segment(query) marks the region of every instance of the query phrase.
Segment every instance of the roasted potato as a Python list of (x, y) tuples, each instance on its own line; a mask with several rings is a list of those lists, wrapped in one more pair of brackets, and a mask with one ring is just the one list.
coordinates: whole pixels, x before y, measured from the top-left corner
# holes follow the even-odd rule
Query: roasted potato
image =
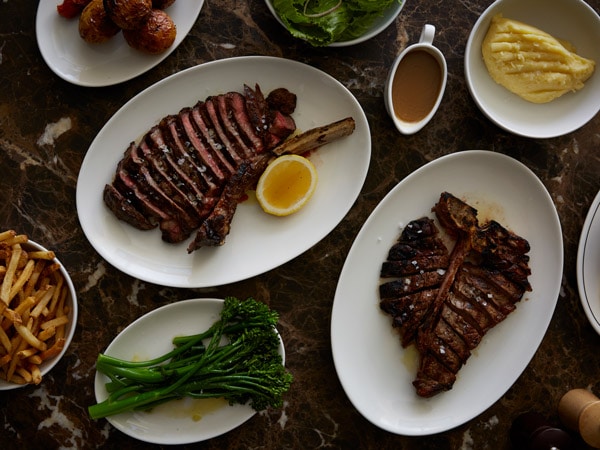
[(103, 0), (105, 9), (111, 20), (124, 30), (132, 30), (139, 29), (149, 17), (152, 11), (152, 0)]
[(173, 43), (176, 37), (176, 27), (170, 16), (164, 11), (155, 8), (148, 19), (141, 28), (134, 30), (123, 30), (123, 34), (126, 41), (132, 48), (146, 53), (155, 54), (161, 53), (168, 49)]
[(153, 8), (158, 9), (164, 9), (170, 6), (174, 3), (175, 3), (175, 0), (152, 0)]
[(95, 44), (101, 43), (107, 41), (118, 33), (120, 29), (107, 15), (103, 4), (103, 0), (92, 0), (83, 10), (79, 18), (79, 33), (82, 39), (88, 43)]

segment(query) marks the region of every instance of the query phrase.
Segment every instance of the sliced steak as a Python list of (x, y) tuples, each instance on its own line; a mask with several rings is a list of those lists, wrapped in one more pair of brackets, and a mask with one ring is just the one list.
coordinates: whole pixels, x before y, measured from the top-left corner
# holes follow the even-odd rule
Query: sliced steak
[[(244, 94), (233, 92), (212, 96), (189, 107), (182, 108), (178, 113), (164, 117), (137, 142), (130, 145), (118, 165), (114, 179), (104, 190), (103, 198), (106, 205), (118, 218), (135, 227), (146, 230), (159, 226), (164, 241), (179, 242), (186, 239), (206, 221), (218, 204), (222, 210), (225, 200), (218, 203), (227, 188), (227, 198), (232, 199), (231, 179), (240, 180), (240, 168), (260, 167), (266, 150), (271, 149), (296, 130), (295, 124), (290, 115), (295, 107), (295, 95), (281, 88), (267, 102), (257, 84), (255, 90), (245, 86)], [(224, 236), (204, 242), (222, 243)], [(231, 211), (224, 220), (230, 221)], [(215, 224), (218, 214), (211, 219)], [(284, 111), (276, 110), (278, 104)]]
[(444, 279), (444, 275), (443, 271), (433, 271), (431, 272), (419, 273), (407, 275), (401, 278), (386, 282), (379, 286), (379, 290), (380, 298), (384, 299), (389, 298), (394, 298), (415, 293), (427, 289), (438, 287)]
[(106, 184), (103, 193), (103, 200), (118, 218), (141, 230), (149, 230), (154, 228), (158, 225), (151, 220), (155, 217), (147, 217), (139, 211), (139, 209), (132, 205), (132, 201), (124, 196), (124, 195), (111, 184)]
[(443, 255), (419, 255), (409, 259), (386, 261), (383, 263), (380, 275), (383, 278), (397, 277), (416, 274), (420, 273), (426, 270), (436, 270), (443, 274), (449, 264), (449, 255), (445, 254)]
[(229, 233), (233, 216), (242, 197), (246, 195), (246, 191), (255, 185), (258, 179), (264, 170), (269, 160), (269, 155), (265, 154), (261, 157), (250, 163), (241, 165), (236, 173), (226, 184), (222, 194), (213, 210), (208, 218), (204, 220), (197, 232), (194, 239), (188, 246), (188, 254), (201, 247), (210, 246), (218, 246), (223, 245), (226, 237)]
[(380, 308), (392, 317), (392, 323), (393, 327), (398, 329), (400, 333), (402, 346), (406, 347), (414, 341), (417, 331), (426, 318), (430, 308), (437, 295), (437, 289), (424, 290), (417, 293), (394, 298), (383, 298), (380, 303)]
[[(234, 92), (230, 92), (224, 95), (228, 102), (230, 112), (233, 116), (233, 123), (239, 128), (240, 134), (248, 143), (249, 150), (257, 154), (261, 153), (265, 150), (265, 145), (256, 129), (252, 126), (246, 105), (246, 100), (241, 93)], [(287, 114), (292, 114), (292, 111)]]
[(309, 151), (353, 132), (356, 124), (351, 117), (296, 135), (286, 147), (287, 139), (296, 131), (296, 125), (291, 115), (296, 107), (296, 96), (284, 88), (274, 89), (266, 99), (259, 86), (252, 88), (244, 84), (243, 93), (231, 92), (211, 96), (162, 119), (142, 136), (139, 142), (129, 145), (118, 165), (113, 181), (105, 187), (103, 195), (104, 202), (117, 218), (137, 228), (147, 230), (159, 226), (164, 241), (174, 243), (188, 239), (192, 233), (197, 232), (187, 250), (191, 252), (203, 246), (222, 245), (229, 232), (232, 219), (238, 204), (245, 196), (246, 190), (253, 188), (269, 161), (276, 155)]

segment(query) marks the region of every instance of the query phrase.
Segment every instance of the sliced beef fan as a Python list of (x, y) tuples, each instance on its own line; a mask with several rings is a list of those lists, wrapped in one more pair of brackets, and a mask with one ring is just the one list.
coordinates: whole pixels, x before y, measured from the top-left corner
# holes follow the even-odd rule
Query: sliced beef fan
[(528, 253), (530, 249), (527, 241), (511, 232), (495, 221), (479, 225), (476, 210), (451, 194), (443, 192), (433, 210), (442, 228), (455, 242), (451, 252), (447, 249), (433, 220), (426, 217), (411, 221), (402, 232), (398, 240), (391, 248), (381, 268), (380, 308), (392, 317), (392, 326), (399, 330), (402, 346), (415, 345), (420, 355), (419, 367), (413, 384), (419, 396), (430, 397), (452, 388), (457, 374), (487, 331), (503, 320), (515, 309), (525, 292), (532, 290), (528, 280), (530, 273)]
[[(258, 85), (254, 89), (244, 85), (244, 93), (232, 92), (209, 97), (193, 106), (181, 109), (178, 114), (166, 116), (143, 136), (139, 143), (130, 143), (118, 165), (113, 183), (105, 186), (103, 197), (106, 204), (118, 218), (141, 230), (159, 227), (162, 233), (162, 239), (171, 243), (181, 242), (199, 229), (214, 210), (230, 180), (239, 178), (249, 167), (264, 166), (265, 155), (295, 131), (295, 123), (290, 115), (295, 109), (296, 95), (282, 88), (276, 89), (273, 95), (264, 97)], [(190, 251), (202, 245), (220, 245), (225, 236), (208, 239), (198, 238)]]
[(238, 205), (248, 189), (252, 190), (271, 158), (284, 153), (301, 154), (353, 133), (356, 121), (350, 117), (291, 136), (297, 128), (292, 115), (296, 107), (296, 95), (283, 88), (276, 88), (265, 98), (258, 84), (254, 89), (244, 85), (243, 93), (233, 92), (212, 96), (191, 106), (183, 108), (176, 114), (166, 116), (146, 133), (139, 142), (130, 144), (119, 163), (112, 183), (105, 186), (103, 194), (104, 202), (117, 218), (141, 230), (160, 229), (163, 240), (170, 243), (182, 242), (195, 234), (188, 247), (190, 253), (201, 247), (222, 245), (230, 229), (231, 221)]

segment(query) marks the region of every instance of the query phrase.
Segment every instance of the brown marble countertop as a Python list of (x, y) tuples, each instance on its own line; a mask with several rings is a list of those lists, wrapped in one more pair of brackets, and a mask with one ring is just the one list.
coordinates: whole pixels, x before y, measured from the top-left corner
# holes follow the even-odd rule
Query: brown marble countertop
[[(290, 37), (273, 18), (262, 0), (206, 0), (198, 19), (184, 42), (157, 67), (127, 82), (109, 87), (91, 88), (72, 85), (57, 77), (46, 65), (36, 44), (36, 0), (3, 0), (0, 7), (0, 229), (14, 228), (56, 251), (73, 278), (79, 301), (79, 318), (74, 339), (64, 359), (37, 385), (0, 393), (0, 446), (5, 449), (153, 448), (118, 431), (105, 420), (92, 421), (86, 411), (94, 401), (93, 383), (96, 357), (126, 325), (155, 307), (194, 297), (255, 296), (280, 313), (280, 331), (286, 344), (287, 366), (296, 378), (282, 408), (261, 413), (227, 434), (187, 447), (207, 449), (238, 448), (332, 448), (429, 449), (508, 449), (510, 424), (520, 413), (531, 410), (544, 414), (553, 424), (558, 422), (556, 409), (559, 398), (570, 389), (581, 387), (600, 393), (600, 338), (589, 324), (580, 304), (576, 275), (577, 246), (585, 216), (600, 186), (600, 115), (575, 132), (556, 138), (541, 140), (518, 137), (495, 126), (479, 110), (469, 95), (463, 73), (463, 55), (470, 29), (491, 0), (469, 0), (449, 2), (408, 0), (398, 20), (373, 40), (348, 48), (314, 48)], [(372, 158), (366, 181), (356, 202), (342, 222), (319, 243), (283, 266), (241, 282), (212, 288), (194, 289), (168, 288), (137, 280), (115, 269), (91, 247), (78, 222), (75, 197), (79, 168), (91, 142), (108, 119), (131, 97), (168, 75), (204, 62), (244, 55), (268, 55), (294, 59), (315, 66), (339, 80), (355, 95), (367, 115), (372, 135)], [(382, 430), (367, 421), (351, 404), (336, 376), (330, 343), (330, 319), (336, 284), (348, 251), (362, 224), (381, 200), (399, 181), (426, 163), (444, 155), (469, 149), (484, 149), (509, 155), (528, 166), (549, 190), (561, 220), (564, 240), (564, 268), (562, 285), (553, 319), (535, 356), (516, 382), (496, 403), (471, 420), (447, 432), (425, 437), (398, 436)], [(425, 22), (437, 26), (436, 44), (447, 57), (449, 74), (446, 95), (434, 120), (424, 130), (408, 138), (397, 133), (385, 112), (382, 91), (391, 60), (409, 43), (416, 41)], [(68, 117), (72, 127), (48, 142), (40, 141), (47, 126)], [(600, 0), (587, 1), (598, 12)]]

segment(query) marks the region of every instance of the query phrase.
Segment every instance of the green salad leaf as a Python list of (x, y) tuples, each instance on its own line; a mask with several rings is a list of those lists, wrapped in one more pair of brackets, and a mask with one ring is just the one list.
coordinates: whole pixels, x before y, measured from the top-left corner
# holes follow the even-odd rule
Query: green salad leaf
[(405, 0), (272, 0), (272, 4), (280, 19), (293, 36), (304, 40), (315, 46), (325, 46), (335, 42), (352, 40), (358, 38), (368, 31), (372, 24), (397, 2), (401, 4)]

